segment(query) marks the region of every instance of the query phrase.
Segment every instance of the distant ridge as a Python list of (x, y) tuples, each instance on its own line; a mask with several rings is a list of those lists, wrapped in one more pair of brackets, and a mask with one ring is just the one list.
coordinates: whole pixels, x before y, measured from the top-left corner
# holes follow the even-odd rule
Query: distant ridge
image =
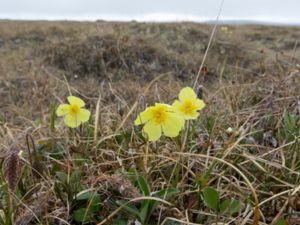
[[(238, 19), (234, 20), (219, 20), (218, 23), (224, 25), (264, 25), (281, 26), (300, 26), (300, 22), (287, 22), (273, 21), (275, 22), (269, 21), (252, 20), (242, 19), (240, 20)], [(214, 20), (208, 20), (203, 23), (214, 24), (215, 24), (216, 21)]]
[[(14, 20), (37, 21), (101, 21), (125, 22), (129, 22), (133, 21), (140, 22), (152, 22), (156, 23), (173, 22), (187, 22), (202, 23), (215, 24), (215, 18), (210, 18), (186, 14), (160, 13), (147, 13), (149, 14), (133, 15), (125, 15), (103, 14), (82, 14), (78, 15), (70, 14), (59, 15), (45, 14), (4, 14), (0, 14), (0, 19), (7, 20)], [(261, 25), (296, 26), (300, 26), (300, 18), (292, 18), (269, 16), (259, 16), (247, 18), (225, 18), (221, 16), (219, 22), (220, 24), (237, 25)]]

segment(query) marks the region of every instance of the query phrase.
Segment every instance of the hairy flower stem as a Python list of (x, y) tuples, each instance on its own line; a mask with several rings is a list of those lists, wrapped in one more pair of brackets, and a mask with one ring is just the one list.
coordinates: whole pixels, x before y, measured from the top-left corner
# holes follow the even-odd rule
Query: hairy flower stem
[(147, 140), (145, 147), (145, 151), (144, 154), (145, 152), (144, 161), (144, 168), (147, 173), (148, 171), (148, 165), (149, 151), (149, 141)]
[[(186, 125), (186, 129), (184, 131), (183, 141), (182, 142), (181, 141), (180, 152), (184, 152), (186, 144), (188, 137), (189, 130), (190, 128), (190, 121), (187, 121)], [(181, 167), (180, 163), (181, 164), (183, 165), (185, 164), (187, 160), (185, 161), (184, 162), (181, 156), (179, 156), (178, 161), (179, 162), (176, 166), (176, 174), (175, 172), (176, 183), (178, 183), (180, 175)]]
[(180, 150), (182, 152), (184, 152), (185, 147), (187, 140), (190, 127), (190, 121), (187, 121), (186, 126), (186, 127), (183, 139)]

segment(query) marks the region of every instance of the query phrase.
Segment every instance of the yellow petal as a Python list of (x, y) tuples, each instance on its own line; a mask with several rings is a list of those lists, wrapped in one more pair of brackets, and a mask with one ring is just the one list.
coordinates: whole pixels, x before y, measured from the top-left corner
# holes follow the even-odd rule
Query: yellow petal
[(197, 119), (197, 118), (199, 115), (200, 114), (196, 111), (194, 112), (193, 113), (188, 115), (184, 115), (184, 119), (188, 120), (191, 119)]
[(197, 96), (193, 89), (189, 87), (186, 87), (182, 89), (179, 94), (179, 100), (184, 101), (186, 99), (193, 99), (197, 98)]
[(57, 109), (56, 111), (56, 115), (58, 116), (62, 116), (67, 114), (69, 110), (70, 105), (66, 104), (60, 104)]
[(64, 118), (64, 123), (69, 127), (73, 128), (78, 127), (81, 123), (76, 117), (68, 114), (68, 116), (67, 114)]
[(155, 107), (160, 107), (164, 109), (165, 110), (171, 112), (169, 111), (173, 111), (173, 109), (171, 105), (162, 103), (155, 103)]
[(89, 110), (84, 109), (80, 109), (79, 114), (77, 116), (78, 121), (82, 122), (83, 123), (88, 121), (90, 117), (90, 113), (91, 114)]
[(77, 97), (73, 96), (68, 96), (67, 98), (70, 104), (74, 104), (79, 106), (80, 107), (84, 107), (85, 105), (84, 101), (81, 99)]
[(156, 124), (155, 122), (150, 120), (150, 121), (146, 123), (143, 129), (143, 130), (147, 135), (147, 137), (149, 141), (154, 141), (158, 140), (161, 136), (161, 126)]
[(135, 125), (139, 125), (145, 123), (151, 119), (152, 117), (152, 111), (154, 107), (148, 107), (147, 109), (140, 113), (134, 122)]
[(180, 112), (180, 107), (182, 103), (177, 100), (175, 100), (172, 105), (174, 111), (176, 112)]
[(164, 135), (170, 137), (174, 137), (178, 136), (179, 132), (181, 131), (184, 126), (184, 118), (180, 115), (176, 113), (169, 113), (169, 114), (168, 118), (166, 122), (162, 124), (162, 127)]
[(197, 105), (197, 110), (200, 110), (204, 108), (205, 106), (205, 104), (203, 100), (197, 99), (195, 102), (196, 107)]
[(174, 109), (174, 112), (179, 114), (181, 116), (186, 120), (198, 118), (196, 117), (199, 115), (196, 111), (194, 112), (192, 113), (194, 114), (187, 114), (183, 112), (181, 108), (182, 108), (183, 103), (177, 100), (176, 99), (172, 105)]

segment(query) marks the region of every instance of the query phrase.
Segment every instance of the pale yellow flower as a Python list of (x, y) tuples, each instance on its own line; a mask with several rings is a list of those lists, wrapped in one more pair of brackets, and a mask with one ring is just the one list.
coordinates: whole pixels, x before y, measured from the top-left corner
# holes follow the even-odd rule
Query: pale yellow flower
[(180, 114), (187, 120), (191, 119), (195, 119), (199, 116), (199, 112), (198, 111), (205, 107), (205, 103), (202, 100), (198, 99), (196, 94), (193, 89), (189, 87), (185, 87), (180, 91), (179, 96), (179, 100), (175, 100), (173, 104), (172, 105), (175, 111), (176, 112)]
[(221, 29), (223, 32), (227, 33), (229, 30), (230, 29), (226, 26), (222, 26)]
[(176, 137), (184, 126), (184, 121), (183, 117), (178, 114), (174, 112), (172, 106), (166, 104), (156, 103), (155, 106), (148, 107), (145, 111), (141, 112), (135, 121), (135, 125), (145, 124), (142, 131), (146, 134), (149, 141), (155, 141), (160, 138), (162, 134), (169, 137)]
[(91, 113), (86, 109), (83, 108), (85, 105), (84, 101), (77, 97), (73, 96), (69, 96), (67, 99), (70, 104), (60, 104), (57, 109), (56, 111), (56, 115), (59, 116), (64, 116), (64, 123), (68, 126), (72, 128), (78, 127), (81, 124), (88, 121)]

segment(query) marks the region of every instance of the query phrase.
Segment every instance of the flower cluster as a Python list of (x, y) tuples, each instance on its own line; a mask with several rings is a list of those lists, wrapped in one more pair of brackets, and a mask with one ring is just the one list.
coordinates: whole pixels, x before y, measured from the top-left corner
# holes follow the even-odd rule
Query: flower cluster
[(144, 124), (143, 131), (145, 135), (149, 141), (154, 141), (158, 140), (161, 136), (163, 134), (168, 137), (176, 137), (183, 128), (184, 128), (185, 120), (196, 119), (199, 115), (198, 111), (205, 107), (205, 103), (199, 99), (193, 89), (189, 87), (185, 87), (180, 91), (179, 95), (179, 99), (174, 101), (175, 102), (171, 105), (159, 103), (156, 103), (155, 106), (151, 106), (147, 108), (142, 112), (139, 115), (135, 121), (135, 125), (139, 125)]
[[(176, 137), (184, 127), (185, 120), (195, 120), (199, 115), (198, 111), (205, 107), (205, 103), (199, 99), (193, 89), (189, 87), (185, 87), (180, 92), (177, 100), (174, 101), (172, 105), (157, 103), (153, 106), (148, 107), (142, 112), (139, 115), (135, 121), (135, 125), (139, 125), (144, 124), (143, 133), (149, 141), (157, 141), (163, 134), (168, 137)], [(68, 127), (75, 128), (88, 121), (91, 115), (90, 111), (84, 108), (85, 104), (83, 100), (74, 96), (67, 97), (69, 104), (60, 104), (56, 111), (56, 116), (64, 116), (64, 122)]]

